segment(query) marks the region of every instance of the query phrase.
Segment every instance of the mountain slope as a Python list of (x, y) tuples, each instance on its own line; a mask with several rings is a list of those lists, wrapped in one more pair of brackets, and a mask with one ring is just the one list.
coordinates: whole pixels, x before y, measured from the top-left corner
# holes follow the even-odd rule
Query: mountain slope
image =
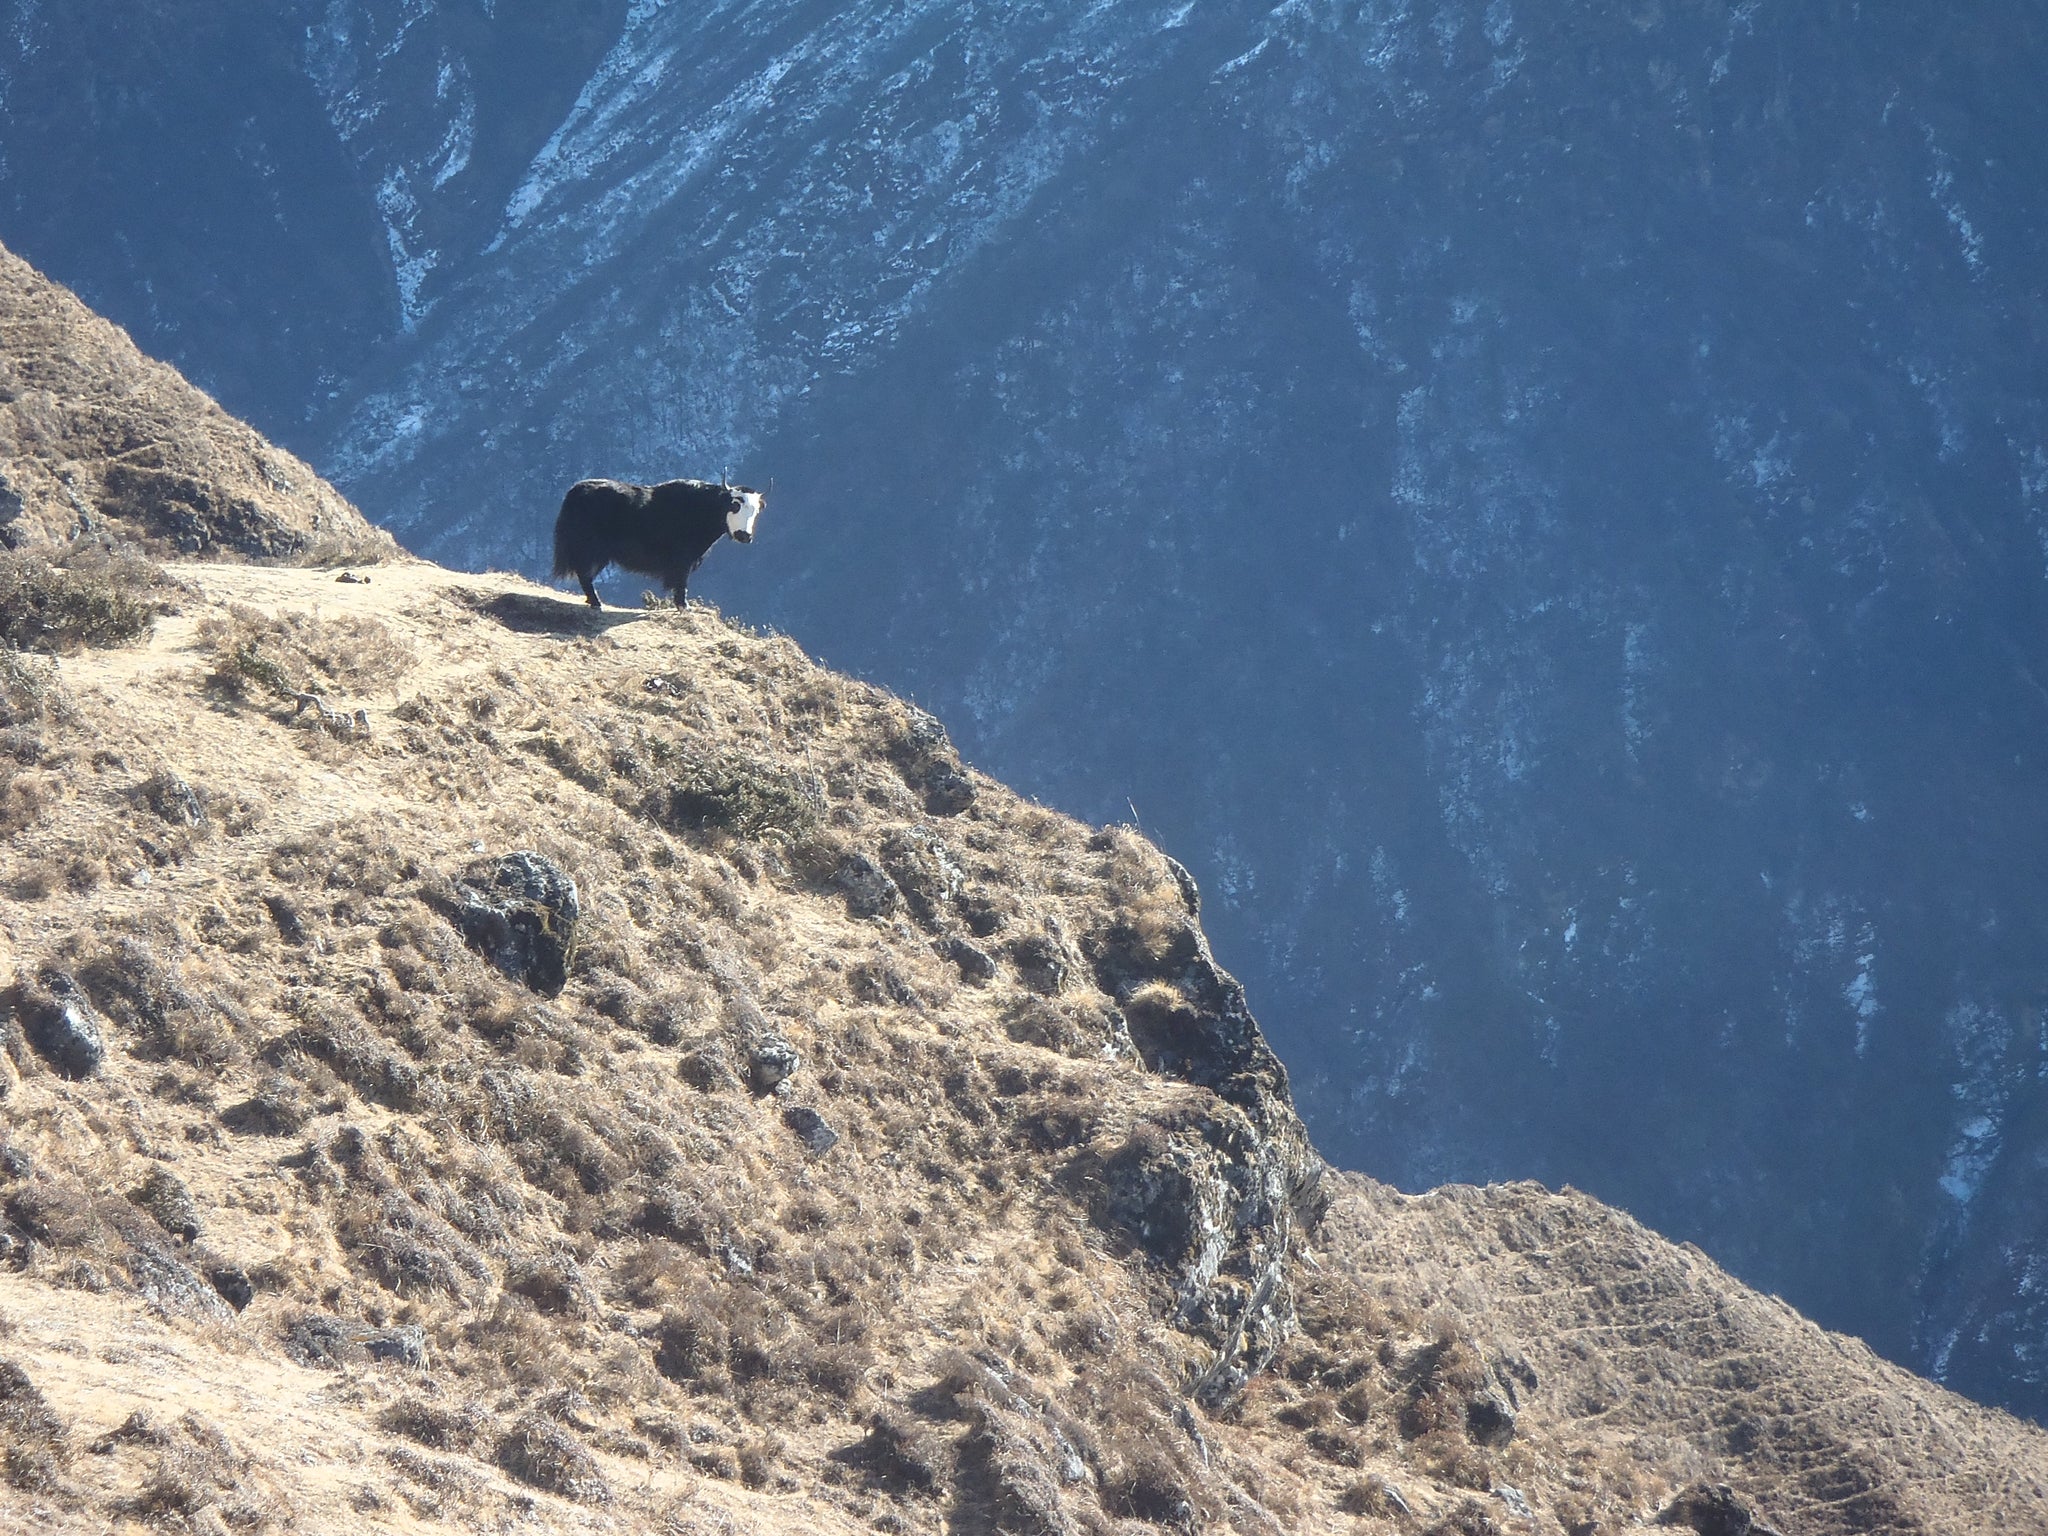
[(368, 559), (393, 552), (393, 546), (305, 463), (268, 443), (167, 366), (144, 357), (125, 334), (11, 252), (0, 247), (0, 475), (0, 540), (9, 548), (45, 546), (93, 536), (114, 536), (154, 553), (271, 556), (358, 553)]
[[(4, 1187), (15, 1519), (89, 1529), (124, 1511), (311, 1529), (494, 1525), (508, 1507), (579, 1529), (578, 1507), (708, 1529), (1354, 1529), (1610, 1529), (1720, 1483), (1783, 1532), (2048, 1531), (2048, 1438), (1879, 1363), (1592, 1202), (1519, 1187), (1408, 1199), (1354, 1178), (1328, 1194), (1242, 997), (1208, 959), (1178, 872), (1129, 830), (1090, 831), (975, 777), (966, 809), (928, 808), (943, 739), (905, 706), (705, 613), (624, 612), (594, 623), (568, 597), (422, 564), (372, 568), (366, 587), (311, 570), (173, 566), (182, 608), (143, 646), (64, 659), (33, 761), (13, 774), (0, 932), (12, 981)], [(575, 950), (559, 994), (507, 976), (470, 913), (531, 849), (576, 882)], [(323, 691), (341, 727), (231, 689), (249, 647)], [(53, 1016), (95, 1018), (107, 1054), (76, 1077)]]
[[(755, 558), (708, 569), (705, 590), (934, 706), (981, 763), (1093, 820), (1133, 814), (1189, 857), (1332, 1156), (1404, 1183), (1531, 1175), (1597, 1190), (1882, 1349), (1992, 1400), (2048, 1412), (2039, 1284), (2042, 878), (2044, 394), (2041, 25), (2009, 6), (1790, 8), (1691, 0), (1531, 12), (1498, 2), (1085, 7), (496, 5), (487, 13), (345, 0), (236, 11), (220, 32), (135, 6), (159, 52), (133, 52), (62, 6), (4, 6), (7, 235), (225, 388), (427, 554), (537, 570), (559, 490), (576, 475), (737, 472), (779, 488)], [(231, 132), (191, 102), (184, 82), (230, 72), (247, 111)], [(160, 149), (222, 176), (166, 209)], [(191, 254), (206, 237), (233, 248), (232, 290)]]
[(0, 655), (6, 709), (0, 914), (0, 1523), (16, 1529), (463, 1530), (889, 1531), (1597, 1533), (1642, 1525), (1797, 1535), (2048, 1531), (2048, 1435), (1885, 1365), (1589, 1198), (1522, 1185), (1408, 1196), (1323, 1168), (1243, 992), (1211, 955), (1193, 879), (1132, 828), (1082, 826), (963, 766), (934, 718), (703, 607), (590, 611), (569, 595), (411, 560), (331, 567), (142, 562), (82, 568), (159, 611), (134, 641)]

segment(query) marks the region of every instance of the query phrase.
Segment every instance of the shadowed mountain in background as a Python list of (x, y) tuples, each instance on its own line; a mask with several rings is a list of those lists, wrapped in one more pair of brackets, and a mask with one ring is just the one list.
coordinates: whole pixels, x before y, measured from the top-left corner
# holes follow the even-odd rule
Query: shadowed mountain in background
[(623, 6), (226, 5), (211, 20), (15, 1), (0, 6), (0, 235), (308, 458), (411, 545), (441, 560), (538, 568), (560, 489), (579, 475), (734, 474), (777, 487), (755, 548), (713, 556), (706, 593), (938, 708), (976, 762), (1091, 820), (1137, 813), (1201, 878), (1218, 950), (1245, 976), (1325, 1152), (1402, 1184), (1522, 1174), (1587, 1187), (1890, 1354), (1984, 1399), (2047, 1414), (2048, 829), (2038, 788), (2048, 723), (2043, 617), (2048, 417), (2042, 382), (2047, 23), (2002, 5), (1492, 4)]

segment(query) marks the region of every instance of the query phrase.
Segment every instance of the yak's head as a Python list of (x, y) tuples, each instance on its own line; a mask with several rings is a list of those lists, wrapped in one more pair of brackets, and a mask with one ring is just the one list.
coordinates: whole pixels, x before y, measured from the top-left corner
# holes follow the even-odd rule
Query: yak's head
[(727, 531), (736, 542), (746, 544), (752, 542), (756, 520), (765, 506), (765, 494), (752, 488), (741, 486), (727, 486), (733, 501), (726, 514)]

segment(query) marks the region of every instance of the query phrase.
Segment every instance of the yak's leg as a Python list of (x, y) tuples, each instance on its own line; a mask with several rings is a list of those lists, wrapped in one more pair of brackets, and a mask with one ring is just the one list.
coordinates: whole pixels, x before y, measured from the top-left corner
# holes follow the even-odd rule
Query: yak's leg
[(689, 572), (685, 571), (679, 574), (670, 574), (664, 578), (664, 582), (676, 607), (681, 608), (687, 606), (686, 587)]
[(594, 572), (587, 572), (579, 570), (576, 574), (586, 597), (587, 604), (594, 609), (601, 609), (602, 605), (593, 583)]

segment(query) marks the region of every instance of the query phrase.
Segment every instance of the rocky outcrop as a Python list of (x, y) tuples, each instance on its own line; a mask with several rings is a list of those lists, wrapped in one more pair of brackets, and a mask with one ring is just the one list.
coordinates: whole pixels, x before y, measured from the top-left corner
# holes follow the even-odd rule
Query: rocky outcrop
[(1160, 934), (1145, 935), (1129, 920), (1116, 923), (1085, 946), (1099, 986), (1117, 999), (1139, 1057), (1150, 1070), (1210, 1091), (1172, 1119), (1143, 1122), (1100, 1169), (1101, 1213), (1128, 1232), (1174, 1276), (1175, 1314), (1181, 1326), (1210, 1344), (1214, 1355), (1191, 1385), (1197, 1399), (1213, 1404), (1234, 1394), (1285, 1342), (1295, 1322), (1288, 1277), (1299, 1239), (1321, 1216), (1323, 1165), (1290, 1101), (1287, 1074), (1249, 1010), (1242, 987), (1215, 960), (1194, 916), (1199, 904), (1191, 879), (1175, 867), (1187, 915)]

